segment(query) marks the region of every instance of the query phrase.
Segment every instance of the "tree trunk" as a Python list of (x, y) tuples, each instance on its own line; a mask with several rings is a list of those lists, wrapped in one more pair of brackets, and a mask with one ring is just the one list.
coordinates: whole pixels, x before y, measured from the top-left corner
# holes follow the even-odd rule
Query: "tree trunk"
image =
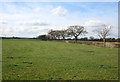
[(58, 35), (58, 40), (60, 40), (60, 37)]
[(105, 48), (106, 46), (106, 40), (107, 39), (103, 38), (103, 44)]
[(75, 42), (77, 42), (77, 36), (75, 36)]
[(65, 37), (63, 35), (63, 41), (65, 41)]

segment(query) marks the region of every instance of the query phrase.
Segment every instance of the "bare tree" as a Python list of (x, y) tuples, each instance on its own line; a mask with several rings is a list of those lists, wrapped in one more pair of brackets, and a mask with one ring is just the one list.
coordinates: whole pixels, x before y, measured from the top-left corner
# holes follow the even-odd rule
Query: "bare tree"
[(58, 39), (60, 39), (60, 35), (61, 37), (60, 32), (59, 30), (54, 30), (55, 34), (55, 37)]
[(60, 39), (61, 35), (61, 31), (59, 30), (50, 30), (48, 33), (48, 35), (50, 35), (52, 39)]
[(65, 30), (50, 30), (48, 33), (49, 37), (50, 35), (52, 39), (60, 39), (61, 36), (64, 41), (65, 39), (65, 38), (67, 35), (67, 31)]
[(94, 29), (93, 32), (101, 38), (102, 38), (104, 43), (104, 48), (106, 45), (106, 36), (110, 35), (110, 30), (112, 26), (110, 25), (107, 26), (106, 24), (105, 27), (101, 28)]
[(56, 39), (56, 35), (55, 31), (51, 29), (52, 30), (49, 30), (48, 34), (52, 40), (55, 39)]
[(64, 41), (65, 39), (65, 38), (67, 35), (67, 30), (60, 30), (59, 33), (60, 31), (60, 36), (61, 36)]
[(76, 42), (77, 40), (79, 35), (86, 34), (87, 33), (84, 28), (83, 26), (76, 25), (74, 26), (69, 26), (67, 30), (68, 35), (73, 36), (74, 36)]

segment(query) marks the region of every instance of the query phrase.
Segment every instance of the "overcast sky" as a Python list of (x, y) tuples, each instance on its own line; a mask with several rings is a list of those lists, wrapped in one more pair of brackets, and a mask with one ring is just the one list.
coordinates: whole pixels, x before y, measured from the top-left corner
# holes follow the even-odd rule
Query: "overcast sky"
[(98, 28), (103, 24), (112, 25), (111, 34), (109, 37), (118, 37), (118, 3), (116, 2), (0, 2), (0, 30), (2, 33), (1, 37), (2, 36), (7, 36), (26, 37), (35, 37), (42, 34), (47, 34), (48, 30), (53, 29), (57, 30), (61, 29), (65, 29), (69, 26), (74, 25), (83, 25), (88, 32), (89, 33), (85, 36), (80, 36), (83, 37), (87, 37), (91, 36), (98, 37), (92, 33), (92, 30)]

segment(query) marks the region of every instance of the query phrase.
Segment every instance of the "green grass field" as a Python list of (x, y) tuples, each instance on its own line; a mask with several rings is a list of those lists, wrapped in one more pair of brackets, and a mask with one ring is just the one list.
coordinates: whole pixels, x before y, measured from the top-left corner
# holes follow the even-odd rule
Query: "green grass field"
[(60, 80), (58, 79), (65, 80), (117, 80), (118, 78), (118, 52), (117, 48), (107, 48), (91, 46), (86, 45), (82, 44), (75, 44), (60, 42), (49, 41), (29, 40), (20, 39), (18, 40), (16, 39), (12, 40), (3, 39), (5, 40), (2, 40), (2, 79), (7, 80)]

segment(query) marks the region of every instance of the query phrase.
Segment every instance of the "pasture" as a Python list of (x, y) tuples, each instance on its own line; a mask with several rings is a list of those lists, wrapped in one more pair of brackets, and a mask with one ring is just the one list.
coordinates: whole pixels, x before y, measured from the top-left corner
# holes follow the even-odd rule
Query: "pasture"
[(3, 39), (2, 42), (2, 79), (5, 80), (117, 80), (118, 78), (118, 49), (116, 48), (108, 48), (92, 46), (87, 45), (83, 44), (74, 44), (61, 42), (49, 41), (45, 41), (26, 39)]

